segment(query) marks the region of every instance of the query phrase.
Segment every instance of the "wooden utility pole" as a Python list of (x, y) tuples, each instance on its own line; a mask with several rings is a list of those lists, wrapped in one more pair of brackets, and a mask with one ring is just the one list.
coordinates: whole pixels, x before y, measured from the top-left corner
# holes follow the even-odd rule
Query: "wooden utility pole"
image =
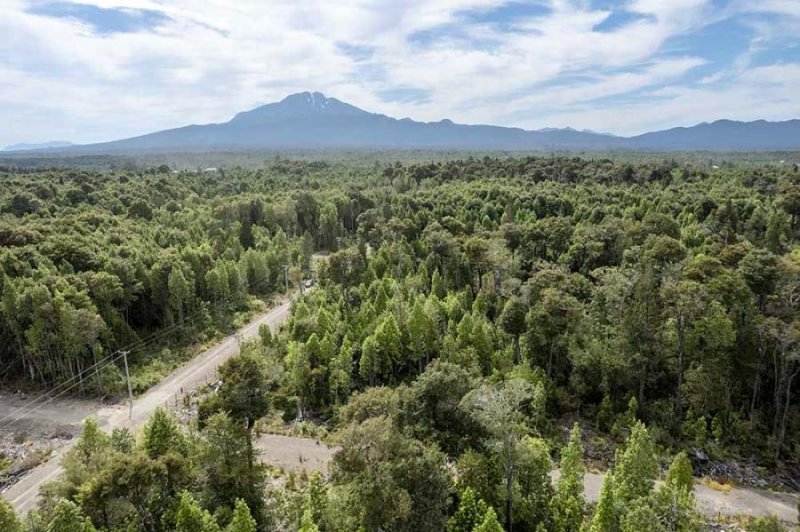
[(133, 400), (131, 380), (130, 379), (128, 361), (127, 356), (130, 352), (126, 350), (123, 350), (122, 353), (124, 361), (124, 365), (126, 377), (129, 396), (129, 421), (132, 421)]
[(286, 288), (286, 292), (288, 295), (289, 290), (288, 271), (289, 267), (288, 263), (287, 265), (284, 265), (285, 282)]

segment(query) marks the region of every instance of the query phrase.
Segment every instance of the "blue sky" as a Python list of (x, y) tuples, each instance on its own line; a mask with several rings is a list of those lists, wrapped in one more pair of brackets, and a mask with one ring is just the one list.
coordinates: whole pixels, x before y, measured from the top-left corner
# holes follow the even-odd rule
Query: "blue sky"
[(68, 140), (81, 143), (115, 139), (186, 124), (224, 121), (241, 111), (305, 90), (316, 90), (374, 112), (429, 121), (447, 118), (464, 123), (488, 123), (532, 129), (567, 126), (626, 134), (727, 118), (744, 120), (800, 118), (800, 0), (542, 0), (520, 1), (474, 0), (141, 0), (1, 0), (0, 11), (0, 119), (0, 144)]

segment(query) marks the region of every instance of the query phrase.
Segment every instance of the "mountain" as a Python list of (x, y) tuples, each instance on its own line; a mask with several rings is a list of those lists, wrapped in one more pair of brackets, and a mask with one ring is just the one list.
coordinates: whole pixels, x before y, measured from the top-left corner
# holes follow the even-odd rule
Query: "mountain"
[(591, 149), (599, 146), (612, 147), (616, 141), (614, 137), (564, 130), (536, 132), (519, 129), (484, 125), (464, 125), (445, 120), (434, 122), (419, 122), (407, 118), (399, 119), (368, 112), (334, 98), (329, 98), (318, 92), (306, 92), (291, 95), (279, 102), (266, 105), (238, 114), (226, 123), (187, 126), (117, 141), (86, 146), (81, 149), (96, 151), (140, 150), (213, 149), (301, 148), (428, 148), (442, 149), (457, 148), (480, 149)]
[(1, 151), (29, 151), (36, 150), (59, 149), (74, 146), (74, 143), (63, 141), (49, 141), (51, 142), (39, 143), (20, 143), (7, 146)]
[(188, 126), (110, 142), (65, 148), (67, 152), (100, 153), (127, 151), (160, 151), (312, 148), (446, 149), (517, 150), (607, 150), (614, 149), (647, 150), (779, 150), (800, 149), (800, 119), (781, 122), (740, 122), (725, 120), (684, 128), (676, 128), (630, 137), (621, 137), (586, 130), (546, 128), (535, 131), (500, 126), (458, 124), (446, 119), (436, 122), (419, 122), (407, 118), (399, 119), (369, 112), (318, 92), (304, 92), (291, 95), (279, 102), (264, 105), (235, 115), (229, 122)]
[(716, 150), (776, 150), (800, 148), (800, 119), (780, 122), (770, 122), (763, 120), (744, 122), (728, 120), (719, 120), (712, 123), (703, 123), (689, 128), (678, 127), (662, 131), (647, 133), (627, 139), (630, 148), (651, 148), (655, 146), (665, 150), (686, 150), (693, 149)]

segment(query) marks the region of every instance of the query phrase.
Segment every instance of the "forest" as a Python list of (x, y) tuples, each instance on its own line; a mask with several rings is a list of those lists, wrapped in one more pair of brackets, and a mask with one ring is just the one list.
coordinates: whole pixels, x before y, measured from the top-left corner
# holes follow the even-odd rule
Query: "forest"
[[(202, 171), (173, 170), (167, 165), (125, 170), (7, 168), (0, 173), (0, 377), (6, 386), (46, 389), (72, 379), (76, 394), (118, 396), (125, 386), (118, 350), (130, 345), (138, 392), (157, 382), (149, 373), (170, 350), (228, 332), (236, 315), (314, 275), (318, 285), (298, 300), (286, 325), (273, 334), (267, 328), (220, 369), (221, 386), (200, 398), (196, 417), (187, 425), (160, 409), (140, 434), (104, 432), (90, 419), (37, 512), (19, 518), (0, 500), (0, 530), (354, 531), (683, 531), (716, 529), (694, 504), (693, 476), (707, 459), (751, 462), (773, 477), (797, 481), (800, 461), (800, 246), (800, 171), (797, 164), (730, 164), (711, 167), (680, 159), (614, 160), (601, 157), (486, 157), (420, 162), (268, 160), (256, 168), (233, 167)], [(288, 476), (258, 459), (252, 438), (273, 425), (302, 426), (339, 448), (326, 474)], [(583, 478), (589, 466), (607, 470), (599, 501), (590, 505), (583, 496)], [(784, 530), (774, 518), (740, 522), (748, 531)]]

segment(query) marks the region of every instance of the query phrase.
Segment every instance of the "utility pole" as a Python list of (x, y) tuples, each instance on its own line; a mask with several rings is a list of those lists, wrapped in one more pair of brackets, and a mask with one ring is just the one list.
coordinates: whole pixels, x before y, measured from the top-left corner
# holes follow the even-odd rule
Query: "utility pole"
[(126, 350), (123, 350), (122, 353), (124, 361), (124, 365), (126, 377), (129, 396), (129, 421), (132, 421), (133, 400), (131, 380), (130, 379), (128, 361), (127, 356), (130, 352)]
[(288, 265), (284, 265), (285, 282), (286, 288), (286, 292), (288, 295), (289, 291), (289, 287), (288, 274), (289, 265), (287, 264)]

